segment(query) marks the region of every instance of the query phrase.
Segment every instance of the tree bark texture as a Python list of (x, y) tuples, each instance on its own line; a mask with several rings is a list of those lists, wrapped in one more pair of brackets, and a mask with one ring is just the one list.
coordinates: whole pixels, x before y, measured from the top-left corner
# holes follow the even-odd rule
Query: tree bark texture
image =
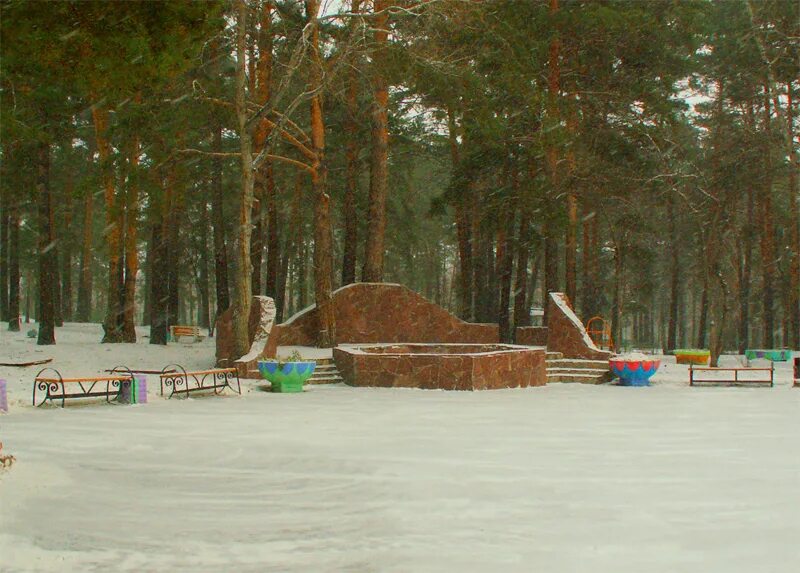
[(511, 292), (514, 257), (511, 238), (514, 234), (515, 222), (515, 217), (510, 217), (506, 224), (506, 229), (502, 236), (502, 248), (498, 247), (501, 252), (498, 262), (500, 267), (499, 278), (499, 286), (500, 290), (498, 316), (499, 329), (501, 342), (511, 343), (514, 339), (510, 314)]
[[(0, 321), (7, 321), (9, 317), (9, 253), (10, 209), (11, 195), (6, 186), (0, 182)], [(6, 162), (9, 158), (6, 154)]]
[(667, 199), (667, 210), (668, 224), (670, 239), (670, 287), (669, 310), (669, 321), (667, 339), (665, 351), (668, 352), (675, 350), (677, 337), (678, 323), (678, 314), (680, 290), (680, 266), (676, 217), (674, 201), (674, 195), (670, 193)]
[(9, 227), (9, 262), (8, 266), (9, 282), (8, 315), (8, 331), (20, 331), (20, 244), (19, 235), (21, 220), (18, 202), (15, 195), (10, 206)]
[(787, 139), (789, 147), (789, 176), (788, 180), (790, 207), (790, 228), (791, 252), (789, 290), (790, 294), (788, 311), (791, 334), (791, 346), (796, 350), (800, 350), (800, 200), (800, 189), (798, 185), (798, 172), (800, 168), (794, 143), (794, 82), (790, 81), (787, 84)]
[(157, 219), (152, 221), (151, 234), (151, 250), (152, 258), (150, 265), (153, 278), (150, 283), (151, 288), (150, 301), (150, 344), (166, 345), (168, 337), (167, 316), (168, 297), (166, 276), (168, 271), (167, 255), (166, 253), (167, 247), (164, 233), (165, 225), (159, 216)]
[[(553, 129), (560, 124), (560, 114), (558, 101), (560, 94), (560, 39), (555, 20), (559, 10), (559, 0), (549, 0), (549, 9), (553, 22), (553, 35), (549, 44), (547, 115), (548, 125)], [(550, 220), (545, 222), (544, 228), (545, 288), (544, 315), (545, 325), (547, 321), (547, 298), (550, 292), (560, 291), (558, 265), (558, 247), (554, 222)], [(557, 194), (560, 185), (558, 167), (559, 151), (552, 139), (546, 143), (545, 158), (548, 178), (550, 182), (547, 202), (552, 205), (552, 200)]]
[[(356, 68), (356, 61), (352, 61), (347, 77), (345, 123), (346, 146), (345, 153), (346, 162), (345, 173), (345, 191), (343, 201), (344, 239), (342, 265), (342, 284), (347, 285), (356, 282), (356, 272), (358, 241), (358, 221), (357, 202), (360, 146), (358, 139), (358, 118), (360, 111), (358, 104), (358, 76)], [(351, 11), (357, 14), (360, 8), (360, 0), (352, 0)]]
[(122, 310), (120, 306), (122, 289), (121, 278), (121, 231), (119, 219), (119, 206), (115, 198), (115, 180), (113, 160), (111, 156), (111, 145), (108, 139), (108, 110), (101, 105), (95, 105), (92, 109), (92, 114), (104, 188), (104, 195), (106, 211), (106, 234), (105, 239), (108, 251), (107, 307), (103, 325), (104, 333), (102, 343), (115, 343), (122, 342), (122, 331), (120, 327)]
[(251, 287), (251, 268), (250, 249), (254, 179), (251, 137), (248, 126), (245, 62), (246, 57), (247, 7), (245, 0), (236, 0), (237, 31), (236, 54), (235, 108), (240, 142), (241, 166), (241, 181), (236, 249), (232, 307), (233, 335), (233, 345), (237, 356), (242, 356), (249, 351), (249, 317), (252, 294)]
[(129, 156), (129, 171), (128, 176), (129, 184), (126, 190), (126, 198), (125, 207), (126, 211), (125, 252), (124, 294), (125, 305), (123, 311), (123, 342), (136, 343), (135, 321), (136, 305), (135, 297), (136, 293), (136, 278), (139, 266), (137, 240), (139, 205), (139, 141), (138, 136), (133, 136), (130, 147)]
[(386, 47), (388, 39), (388, 8), (391, 4), (391, 0), (374, 0), (375, 17), (372, 22), (374, 33), (375, 50), (372, 56), (373, 60), (371, 76), (373, 95), (370, 173), (368, 219), (363, 276), (365, 282), (383, 282), (386, 217), (386, 207), (388, 188), (388, 85), (384, 69), (386, 62)]
[(46, 143), (39, 143), (37, 151), (37, 191), (39, 208), (38, 225), (38, 278), (39, 284), (38, 345), (55, 345), (55, 291), (58, 266), (54, 223), (53, 204), (50, 183), (50, 145)]
[(775, 326), (774, 317), (774, 299), (775, 293), (774, 284), (776, 252), (774, 247), (775, 243), (772, 207), (772, 173), (771, 144), (770, 140), (771, 132), (771, 110), (769, 85), (767, 81), (764, 86), (764, 127), (766, 134), (765, 146), (763, 151), (764, 171), (764, 181), (760, 191), (758, 206), (760, 234), (760, 250), (762, 269), (762, 325), (763, 329), (762, 342), (764, 348), (773, 348)]
[(91, 190), (87, 190), (84, 197), (83, 206), (82, 244), (80, 260), (77, 305), (77, 322), (89, 322), (91, 318), (93, 279), (93, 240), (94, 206), (94, 196)]
[(514, 290), (514, 335), (515, 337), (517, 327), (530, 325), (530, 312), (527, 306), (528, 276), (528, 267), (529, 259), (531, 234), (529, 217), (525, 211), (523, 211), (520, 220), (519, 231), (516, 242), (517, 246), (516, 275)]
[(326, 188), (327, 170), (324, 157), (325, 139), (321, 97), (318, 90), (322, 82), (322, 64), (319, 46), (319, 34), (317, 17), (319, 9), (319, 0), (305, 0), (307, 22), (313, 26), (310, 43), (310, 65), (308, 90), (316, 94), (311, 98), (310, 106), (312, 150), (315, 156), (311, 177), (314, 196), (314, 273), (315, 295), (319, 325), (318, 346), (323, 347), (332, 347), (335, 343), (335, 318), (331, 302), (332, 282), (332, 255), (330, 209), (330, 199)]
[(72, 280), (73, 258), (73, 203), (72, 198), (74, 193), (71, 169), (67, 174), (67, 183), (65, 189), (63, 223), (60, 243), (61, 259), (61, 295), (60, 299), (61, 307), (61, 316), (64, 321), (73, 321), (73, 285)]
[[(230, 305), (230, 299), (228, 281), (228, 259), (227, 254), (223, 195), (222, 160), (219, 155), (213, 158), (212, 185), (212, 217), (213, 231), (215, 284), (217, 316), (227, 310)], [(214, 130), (214, 150), (219, 154), (222, 150), (222, 128), (219, 124)]]

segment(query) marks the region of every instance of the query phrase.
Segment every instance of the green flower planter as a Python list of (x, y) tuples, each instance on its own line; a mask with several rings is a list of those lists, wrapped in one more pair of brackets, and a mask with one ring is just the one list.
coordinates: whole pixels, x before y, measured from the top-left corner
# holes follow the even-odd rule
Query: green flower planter
[(707, 365), (710, 358), (710, 350), (688, 349), (676, 349), (672, 352), (676, 358), (676, 362), (680, 364)]
[(745, 352), (745, 356), (747, 360), (762, 359), (773, 361), (789, 361), (792, 355), (792, 351), (783, 349), (747, 349)]
[(273, 361), (258, 361), (258, 368), (263, 378), (269, 381), (273, 392), (288, 393), (294, 393), (303, 391), (304, 382), (312, 375), (315, 369), (316, 363), (312, 361), (292, 362), (281, 363)]

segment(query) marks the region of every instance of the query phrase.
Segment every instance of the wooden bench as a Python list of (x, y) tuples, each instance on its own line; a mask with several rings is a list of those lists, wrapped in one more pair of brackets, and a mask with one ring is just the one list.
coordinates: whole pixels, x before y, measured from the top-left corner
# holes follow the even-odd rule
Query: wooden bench
[[(134, 382), (134, 375), (126, 368), (120, 367), (112, 370), (110, 374), (106, 376), (64, 378), (58, 370), (47, 368), (40, 371), (34, 379), (33, 394), (33, 406), (41, 406), (49, 401), (52, 405), (54, 400), (60, 400), (63, 408), (67, 399), (98, 398), (102, 397), (109, 403), (119, 399), (125, 385)], [(39, 400), (37, 404), (37, 393)]]
[[(774, 368), (742, 368), (734, 367), (730, 368), (714, 367), (694, 367), (690, 364), (689, 373), (689, 378), (690, 386), (765, 386), (774, 387)], [(769, 372), (769, 378), (752, 379), (740, 377), (740, 372)], [(715, 373), (720, 372), (733, 373), (733, 377), (723, 378), (714, 378), (702, 377), (704, 372), (708, 372)], [(697, 373), (700, 373), (701, 378), (697, 378)]]
[(196, 326), (185, 326), (174, 325), (170, 326), (171, 340), (178, 341), (182, 337), (192, 337), (195, 343), (201, 341), (204, 337), (200, 333), (200, 327)]
[[(221, 394), (227, 387), (241, 395), (241, 390), (238, 369), (234, 368), (223, 368), (189, 372), (179, 365), (168, 365), (160, 375), (160, 392), (163, 397), (168, 392), (167, 398), (182, 394), (186, 397), (195, 392), (212, 391), (216, 394)], [(235, 389), (232, 384), (233, 380), (237, 385)]]

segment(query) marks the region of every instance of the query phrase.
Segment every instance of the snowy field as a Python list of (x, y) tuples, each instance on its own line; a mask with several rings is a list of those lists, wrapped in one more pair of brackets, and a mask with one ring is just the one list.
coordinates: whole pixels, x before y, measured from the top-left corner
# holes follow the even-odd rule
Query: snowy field
[[(154, 393), (157, 377), (150, 377), (149, 405), (31, 408), (31, 381), (39, 368), (0, 368), (0, 377), (9, 380), (10, 413), (0, 416), (0, 438), (18, 462), (0, 477), (0, 571), (248, 572), (283, 571), (411, 572), (516, 571), (616, 573), (687, 572), (791, 572), (800, 570), (800, 390), (792, 390), (790, 365), (778, 363), (776, 388), (689, 388), (687, 370), (667, 357), (650, 388), (554, 384), (541, 388), (470, 393), (315, 386), (300, 395), (265, 393), (249, 382), (244, 395), (164, 401)], [(41, 348), (21, 335), (0, 332), (0, 362), (50, 356), (65, 375), (96, 373), (119, 364), (157, 370), (174, 361), (190, 368), (205, 368), (213, 363), (213, 341), (152, 348), (147, 343), (101, 346), (99, 325), (70, 325), (58, 330), (58, 346)]]

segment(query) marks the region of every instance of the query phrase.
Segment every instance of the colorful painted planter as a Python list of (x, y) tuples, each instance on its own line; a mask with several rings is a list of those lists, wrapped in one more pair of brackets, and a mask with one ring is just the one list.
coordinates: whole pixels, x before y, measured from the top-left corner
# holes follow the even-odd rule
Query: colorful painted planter
[(680, 364), (707, 365), (710, 359), (710, 350), (686, 349), (676, 349), (672, 352), (676, 358), (676, 362)]
[(616, 358), (609, 359), (609, 366), (612, 374), (619, 378), (622, 386), (649, 386), (649, 379), (653, 376), (660, 366), (660, 360), (647, 360)]
[(304, 383), (313, 373), (315, 369), (316, 363), (312, 361), (304, 362), (291, 362), (281, 363), (273, 361), (258, 361), (258, 368), (263, 378), (271, 382), (271, 388), (273, 392), (289, 393), (296, 392), (302, 392)]
[(782, 362), (791, 360), (792, 350), (784, 349), (747, 349), (745, 352), (745, 356), (747, 360), (762, 359), (773, 361), (773, 362), (778, 361)]

